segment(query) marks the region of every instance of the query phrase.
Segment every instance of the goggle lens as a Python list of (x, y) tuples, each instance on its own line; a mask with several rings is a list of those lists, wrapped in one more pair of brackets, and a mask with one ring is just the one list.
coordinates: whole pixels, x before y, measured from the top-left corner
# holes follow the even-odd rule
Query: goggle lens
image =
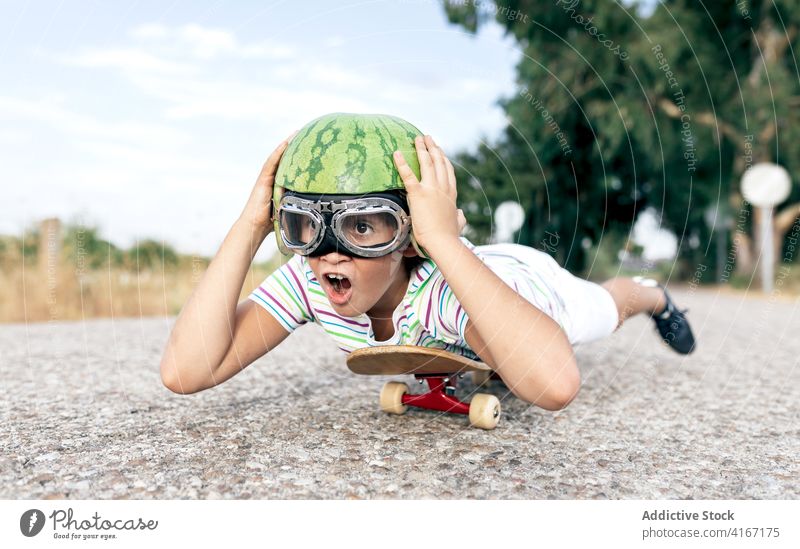
[(340, 224), (341, 230), (340, 236), (353, 246), (366, 249), (383, 247), (391, 243), (396, 239), (399, 229), (397, 217), (389, 212), (365, 212), (343, 213)]
[(310, 213), (294, 210), (282, 210), (280, 216), (280, 225), (282, 229), (284, 237), (288, 245), (295, 246), (304, 246), (310, 243), (316, 239), (320, 229), (319, 223)]

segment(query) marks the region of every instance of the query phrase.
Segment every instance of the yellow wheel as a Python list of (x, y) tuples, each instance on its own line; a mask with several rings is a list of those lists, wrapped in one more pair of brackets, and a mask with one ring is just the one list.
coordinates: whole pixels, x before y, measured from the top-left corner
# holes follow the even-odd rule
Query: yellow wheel
[(473, 382), (476, 386), (480, 386), (488, 382), (491, 378), (492, 372), (484, 370), (477, 370), (472, 372), (472, 378)]
[(399, 382), (387, 382), (383, 387), (380, 394), (380, 407), (385, 412), (393, 414), (404, 414), (408, 407), (402, 403), (402, 399), (403, 395), (409, 392), (409, 388), (407, 384)]
[(500, 402), (498, 398), (493, 395), (483, 394), (476, 394), (471, 400), (469, 408), (469, 419), (472, 426), (488, 430), (494, 429), (499, 421), (501, 410)]

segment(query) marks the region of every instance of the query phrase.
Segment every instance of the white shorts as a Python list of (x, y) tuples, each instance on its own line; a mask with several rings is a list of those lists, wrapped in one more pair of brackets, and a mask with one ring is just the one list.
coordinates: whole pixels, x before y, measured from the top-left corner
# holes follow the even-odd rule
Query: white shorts
[[(600, 285), (575, 276), (560, 266), (549, 254), (530, 247), (516, 244), (504, 243), (477, 247), (475, 251), (508, 284), (529, 301), (558, 320), (558, 316), (567, 316), (560, 321), (572, 345), (585, 343), (606, 337), (615, 331), (619, 320), (617, 307), (610, 293)], [(490, 254), (501, 254), (507, 258), (511, 256), (526, 265), (528, 269), (515, 268), (512, 262)], [(535, 290), (519, 279), (527, 271), (535, 281)]]
[(619, 320), (619, 313), (615, 302), (609, 291), (602, 286), (595, 283), (575, 276), (561, 267), (559, 289), (564, 288), (562, 295), (564, 300), (568, 316), (572, 322), (571, 331), (568, 335), (570, 340), (574, 344), (585, 343), (606, 337), (616, 330)]

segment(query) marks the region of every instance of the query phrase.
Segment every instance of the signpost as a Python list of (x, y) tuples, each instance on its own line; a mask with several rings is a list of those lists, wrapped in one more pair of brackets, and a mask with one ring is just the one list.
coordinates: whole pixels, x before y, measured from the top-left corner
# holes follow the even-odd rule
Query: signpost
[(790, 195), (790, 178), (788, 172), (781, 166), (770, 163), (758, 163), (747, 170), (742, 177), (741, 188), (744, 198), (749, 202), (760, 209), (761, 216), (760, 231), (760, 252), (762, 288), (765, 293), (771, 292), (773, 287), (774, 252), (774, 243), (773, 212), (774, 206), (782, 202)]
[(493, 241), (497, 243), (511, 242), (516, 231), (520, 229), (524, 223), (525, 215), (524, 209), (519, 203), (512, 201), (507, 201), (500, 204), (495, 211), (495, 223)]

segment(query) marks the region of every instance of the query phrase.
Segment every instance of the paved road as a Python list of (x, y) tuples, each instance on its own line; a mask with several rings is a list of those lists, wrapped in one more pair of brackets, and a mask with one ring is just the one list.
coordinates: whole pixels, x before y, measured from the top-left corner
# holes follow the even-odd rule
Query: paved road
[(392, 417), (377, 411), (377, 395), (384, 378), (353, 376), (346, 368), (339, 350), (313, 325), (300, 329), (275, 351), (220, 387), (192, 396), (175, 396), (160, 385), (158, 363), (172, 320), (144, 319), (0, 326), (0, 370), (4, 397), (0, 415), (0, 498), (710, 498), (800, 498), (800, 378), (799, 301), (759, 299), (738, 294), (673, 290), (678, 303), (687, 305), (700, 342), (698, 353), (684, 359), (659, 344), (650, 320), (634, 319), (608, 339), (577, 349), (584, 382), (579, 398), (560, 414), (529, 407), (497, 387), (492, 391), (503, 399), (504, 416), (497, 430), (488, 432), (467, 428), (464, 418), (419, 411)]

